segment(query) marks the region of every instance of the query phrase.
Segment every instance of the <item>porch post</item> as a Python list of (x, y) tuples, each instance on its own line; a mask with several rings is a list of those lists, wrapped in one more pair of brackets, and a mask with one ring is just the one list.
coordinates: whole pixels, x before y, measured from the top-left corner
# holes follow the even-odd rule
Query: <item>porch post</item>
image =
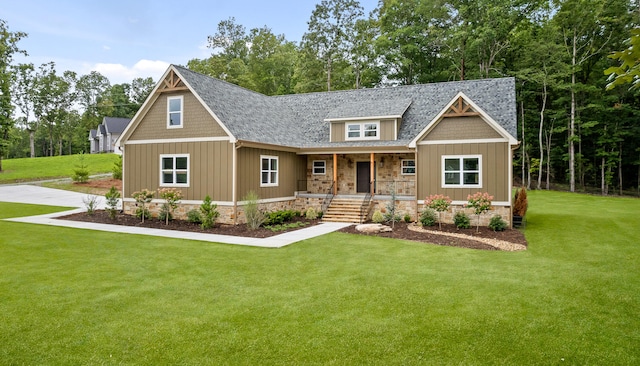
[(374, 184), (375, 174), (374, 170), (375, 164), (375, 154), (372, 152), (370, 155), (370, 192), (373, 197), (374, 191)]
[(337, 155), (335, 152), (333, 155), (333, 194), (336, 195), (337, 195), (337, 175), (338, 177), (337, 170)]

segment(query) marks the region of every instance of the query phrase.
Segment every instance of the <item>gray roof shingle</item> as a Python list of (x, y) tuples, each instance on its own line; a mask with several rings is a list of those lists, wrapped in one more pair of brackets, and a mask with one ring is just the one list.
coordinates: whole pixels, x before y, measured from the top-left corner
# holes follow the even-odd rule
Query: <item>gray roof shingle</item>
[(106, 129), (106, 133), (117, 134), (121, 134), (125, 129), (131, 120), (130, 118), (108, 117), (103, 117), (103, 124)]
[[(300, 148), (373, 146), (407, 146), (453, 99), (459, 92), (463, 93), (515, 138), (516, 134), (515, 78), (483, 79), (392, 87), (273, 96), (266, 96), (217, 79), (211, 78), (179, 66), (174, 66), (181, 77), (202, 99), (237, 139)], [(330, 143), (329, 118), (358, 118), (388, 115), (403, 115), (397, 141), (361, 141)]]

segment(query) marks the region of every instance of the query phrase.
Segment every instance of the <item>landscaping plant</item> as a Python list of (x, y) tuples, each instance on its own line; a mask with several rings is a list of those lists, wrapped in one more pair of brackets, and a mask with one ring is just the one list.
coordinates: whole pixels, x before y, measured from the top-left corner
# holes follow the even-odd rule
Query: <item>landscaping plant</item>
[(436, 211), (428, 207), (426, 207), (421, 213), (419, 220), (421, 222), (422, 226), (433, 226), (436, 224), (437, 220), (437, 216)]
[(181, 191), (175, 188), (162, 188), (158, 190), (159, 197), (165, 200), (161, 208), (161, 218), (165, 218), (164, 219), (167, 226), (169, 222), (173, 217), (173, 212), (177, 207), (179, 202), (182, 197)]
[(213, 203), (210, 196), (207, 194), (203, 202), (200, 206), (200, 212), (201, 226), (203, 229), (207, 229), (213, 227), (216, 221), (219, 216), (219, 213), (217, 209), (217, 204)]
[(470, 227), (470, 220), (469, 216), (465, 213), (461, 211), (458, 211), (454, 216), (454, 223), (458, 229), (469, 229)]
[(527, 192), (525, 186), (516, 191), (513, 209), (513, 215), (524, 217), (526, 213), (528, 206)]
[(199, 209), (193, 209), (187, 212), (187, 221), (191, 223), (197, 224), (201, 224), (202, 222), (202, 216)]
[(482, 214), (490, 210), (491, 206), (491, 202), (494, 197), (485, 192), (478, 192), (472, 195), (471, 194), (467, 196), (468, 202), (466, 207), (472, 208), (477, 216), (477, 231), (479, 231), (480, 217)]
[(488, 227), (494, 231), (504, 231), (508, 226), (508, 224), (504, 221), (500, 215), (494, 215), (491, 219), (489, 224)]
[(259, 197), (254, 191), (250, 191), (243, 199), (246, 203), (244, 208), (247, 224), (250, 229), (255, 230), (261, 226), (265, 219), (264, 213), (259, 210), (258, 201)]
[(115, 179), (122, 180), (122, 174), (123, 176), (122, 169), (122, 155), (119, 155), (119, 159), (114, 162), (114, 165), (112, 169), (112, 177)]
[(156, 191), (152, 191), (145, 188), (140, 191), (137, 191), (132, 194), (132, 196), (136, 201), (138, 208), (136, 211), (136, 216), (141, 217), (143, 224), (146, 217), (150, 217), (150, 215), (146, 205), (152, 201)]
[(87, 196), (83, 198), (83, 202), (87, 211), (87, 214), (91, 216), (92, 215), (94, 214), (100, 201), (98, 197), (95, 195), (87, 195)]
[(380, 210), (376, 210), (372, 216), (372, 221), (375, 223), (381, 223), (385, 221), (385, 220), (384, 216)]
[(314, 220), (318, 218), (318, 215), (316, 211), (313, 207), (311, 207), (306, 210), (305, 217), (309, 220)]
[(117, 212), (117, 206), (119, 202), (120, 196), (120, 192), (113, 185), (105, 195), (106, 203), (106, 211), (108, 212), (109, 216), (112, 220), (115, 219)]
[(444, 195), (437, 194), (428, 196), (425, 200), (425, 206), (434, 210), (438, 213), (438, 222), (439, 228), (441, 231), (441, 213), (448, 210), (452, 201), (448, 196)]
[(72, 176), (72, 180), (77, 183), (86, 183), (89, 179), (89, 172), (87, 163), (86, 163), (84, 154), (83, 153), (78, 156), (78, 163), (75, 168)]
[(391, 198), (389, 202), (386, 206), (387, 212), (385, 215), (385, 221), (390, 222), (391, 222), (393, 229), (395, 226), (395, 222), (400, 220), (398, 219), (400, 219), (396, 214), (397, 209), (396, 204), (396, 191), (395, 187), (391, 188)]

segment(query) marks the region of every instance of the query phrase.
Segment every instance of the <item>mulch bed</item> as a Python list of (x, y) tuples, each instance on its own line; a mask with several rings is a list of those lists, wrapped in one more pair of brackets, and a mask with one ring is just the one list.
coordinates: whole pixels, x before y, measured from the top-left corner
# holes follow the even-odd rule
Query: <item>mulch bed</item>
[[(399, 222), (394, 225), (393, 231), (387, 233), (367, 234), (356, 231), (354, 225), (338, 230), (341, 232), (360, 235), (367, 235), (415, 241), (447, 246), (487, 250), (497, 250), (494, 246), (472, 239), (476, 238), (495, 239), (523, 245), (527, 245), (526, 239), (521, 231), (513, 229), (509, 229), (502, 232), (495, 232), (486, 227), (481, 227), (478, 233), (475, 227), (468, 229), (458, 229), (452, 224), (442, 224), (442, 232), (462, 234), (469, 236), (469, 238), (459, 238), (431, 233), (417, 232), (409, 229), (407, 223)], [(99, 223), (172, 230), (258, 238), (265, 238), (318, 224), (320, 220), (307, 220), (303, 218), (297, 218), (298, 221), (304, 221), (309, 224), (302, 227), (276, 232), (263, 228), (251, 230), (245, 225), (233, 225), (217, 224), (212, 228), (204, 230), (199, 225), (180, 220), (171, 220), (167, 226), (164, 221), (156, 219), (145, 220), (144, 224), (137, 218), (133, 216), (119, 213), (114, 220), (110, 219), (107, 212), (103, 210), (97, 210), (93, 215), (89, 215), (85, 212), (65, 216), (60, 218), (67, 220)], [(438, 226), (433, 226), (430, 230), (439, 231)]]

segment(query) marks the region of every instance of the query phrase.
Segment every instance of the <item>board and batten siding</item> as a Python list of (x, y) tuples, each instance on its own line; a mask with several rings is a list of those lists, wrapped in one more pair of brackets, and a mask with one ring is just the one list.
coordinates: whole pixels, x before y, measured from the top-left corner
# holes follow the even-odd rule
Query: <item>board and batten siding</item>
[[(433, 194), (445, 194), (455, 201), (466, 201), (468, 195), (478, 192), (487, 192), (494, 196), (494, 201), (508, 202), (510, 197), (509, 186), (509, 179), (510, 147), (508, 142), (498, 143), (475, 143), (441, 144), (418, 145), (417, 173), (418, 189), (418, 198), (422, 199)], [(482, 188), (442, 188), (442, 155), (482, 155)]]
[[(293, 197), (297, 188), (297, 181), (305, 176), (306, 168), (306, 157), (300, 156), (293, 152), (289, 152), (266, 149), (243, 147), (237, 150), (237, 157), (238, 161), (237, 168), (238, 200), (241, 201), (246, 194), (250, 191), (257, 193), (260, 199), (273, 199), (278, 198)], [(274, 187), (260, 187), (261, 177), (261, 156), (278, 156), (278, 185)]]
[(424, 141), (458, 140), (469, 139), (476, 139), (481, 138), (485, 139), (492, 138), (502, 138), (502, 136), (480, 117), (450, 117), (443, 119), (431, 129), (423, 140)]
[[(196, 98), (191, 92), (180, 92), (178, 93), (162, 93), (155, 101), (144, 116), (131, 135), (127, 140), (144, 140), (167, 139), (209, 137), (221, 137), (228, 136), (224, 130)], [(183, 123), (183, 128), (167, 128), (167, 97), (183, 96), (183, 109), (182, 113)]]
[(124, 177), (124, 196), (128, 198), (135, 192), (145, 188), (156, 191), (160, 186), (160, 155), (167, 154), (189, 154), (189, 187), (178, 188), (183, 194), (182, 200), (203, 200), (206, 195), (210, 195), (213, 201), (232, 202), (233, 145), (227, 141), (208, 141), (206, 142), (189, 142), (138, 144), (131, 144), (125, 145), (124, 162), (126, 171)]

